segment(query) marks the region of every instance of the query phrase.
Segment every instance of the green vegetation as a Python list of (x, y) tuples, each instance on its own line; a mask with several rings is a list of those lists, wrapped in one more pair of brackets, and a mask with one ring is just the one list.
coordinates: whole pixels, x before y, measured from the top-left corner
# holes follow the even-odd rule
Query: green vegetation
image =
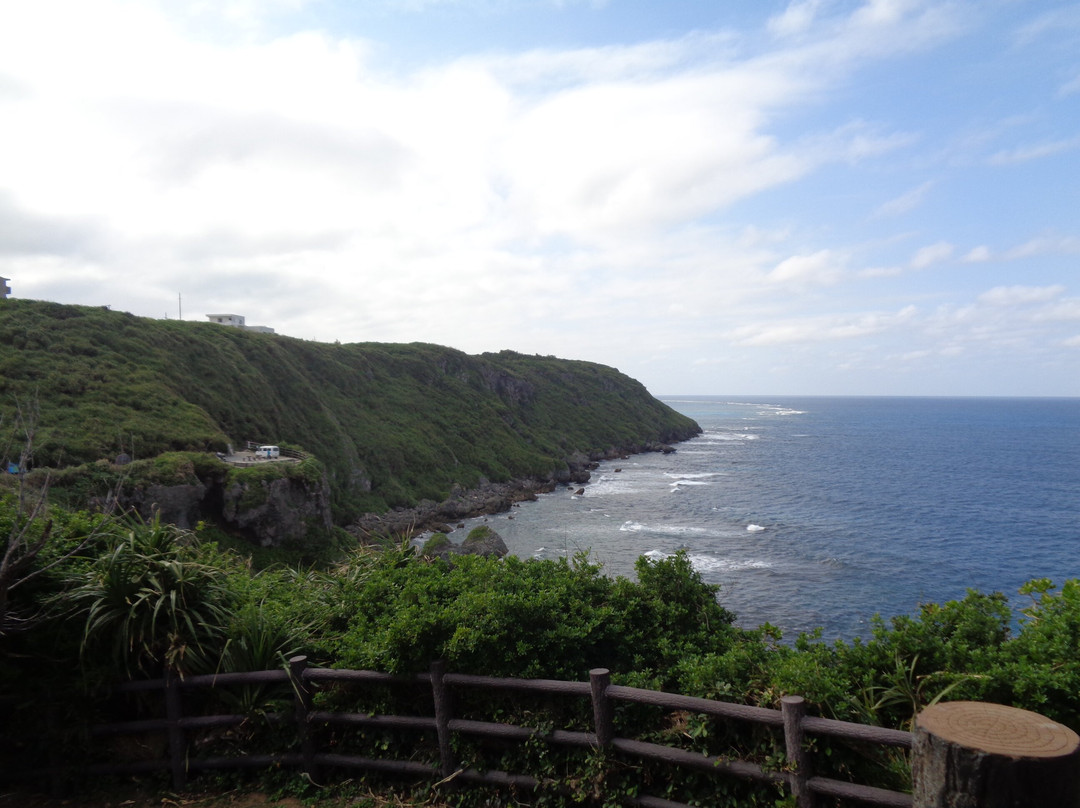
[(251, 440), (304, 447), (326, 466), (336, 522), (346, 524), (359, 514), (446, 498), (455, 483), (469, 489), (482, 482), (546, 475), (565, 467), (570, 456), (683, 439), (697, 433), (696, 424), (652, 398), (640, 384), (613, 369), (591, 363), (506, 353), (474, 356), (428, 344), (325, 344), (202, 323), (145, 319), (105, 309), (10, 299), (0, 301), (0, 406), (34, 399), (40, 408), (34, 458), (36, 466), (69, 467), (115, 459), (122, 452), (143, 460), (169, 452), (208, 453)]
[[(95, 697), (102, 684), (130, 676), (274, 669), (299, 652), (318, 665), (418, 673), (440, 658), (456, 673), (584, 680), (593, 667), (609, 667), (615, 682), (775, 708), (783, 694), (802, 694), (820, 716), (907, 728), (919, 709), (940, 699), (970, 698), (1013, 704), (1080, 729), (1080, 581), (1032, 581), (1020, 593), (1029, 600), (1016, 612), (1003, 594), (971, 592), (961, 601), (924, 605), (916, 615), (876, 620), (866, 640), (830, 643), (811, 633), (786, 645), (773, 627), (743, 630), (682, 554), (662, 561), (638, 560), (636, 580), (609, 578), (585, 555), (558, 562), (455, 555), (453, 564), (416, 553), (409, 545), (353, 550), (343, 528), (330, 530), (317, 567), (286, 566), (280, 549), (247, 548), (211, 525), (188, 531), (154, 520), (81, 511), (108, 502), (110, 493), (219, 482), (249, 508), (261, 504), (272, 482), (286, 478), (312, 489), (330, 478), (339, 523), (365, 512), (445, 497), (454, 487), (565, 470), (568, 458), (687, 438), (698, 429), (617, 371), (597, 365), (507, 353), (474, 357), (431, 345), (325, 345), (204, 324), (143, 320), (108, 310), (0, 300), (0, 400), (33, 403), (4, 427), (36, 425), (4, 459), (32, 455), (35, 472), (5, 476), (0, 491), (0, 696), (9, 726), (34, 726), (47, 704), (52, 722), (73, 732), (45, 749), (27, 740), (2, 767), (64, 754), (74, 759), (115, 754), (81, 735), (95, 721), (147, 717), (148, 699), (123, 708)], [(556, 751), (536, 742), (494, 749), (462, 740), (454, 752), (469, 765), (531, 773), (568, 785), (569, 794), (543, 796), (551, 804), (603, 803), (643, 787), (672, 800), (721, 805), (773, 805), (778, 794), (692, 773), (657, 790), (663, 772), (645, 765), (629, 766), (605, 752)], [(778, 765), (781, 746), (772, 732), (624, 703), (615, 714), (618, 734)], [(292, 693), (266, 684), (206, 696), (197, 708), (210, 715), (236, 710), (251, 718), (240, 731), (200, 736), (199, 755), (258, 749), (284, 737), (281, 726), (268, 733), (263, 715), (289, 709)], [(456, 715), (547, 728), (588, 729), (588, 711), (541, 699), (483, 694), (455, 702)], [(898, 789), (907, 783), (907, 763), (899, 752), (859, 750), (817, 739), (817, 773)], [(339, 688), (318, 695), (324, 706), (379, 715), (423, 709), (393, 687)], [(299, 463), (236, 468), (221, 463), (212, 453), (247, 438), (304, 448), (313, 455)], [(379, 756), (411, 748), (397, 730), (342, 730), (351, 751)], [(431, 554), (449, 539), (437, 534), (424, 549)], [(136, 459), (121, 468), (111, 462), (123, 451)], [(481, 526), (465, 542), (486, 541)], [(48, 506), (33, 495), (49, 487)]]
[(447, 535), (441, 532), (435, 532), (425, 542), (420, 553), (424, 555), (429, 555), (440, 549), (451, 545), (452, 543)]
[[(972, 592), (960, 601), (925, 605), (914, 615), (875, 621), (869, 639), (827, 644), (811, 634), (784, 645), (773, 629), (743, 630), (718, 602), (718, 588), (704, 584), (683, 553), (662, 561), (638, 560), (636, 581), (609, 578), (584, 555), (559, 562), (458, 556), (452, 564), (423, 558), (410, 547), (355, 550), (340, 565), (305, 569), (276, 565), (259, 570), (204, 536), (158, 523), (69, 513), (54, 507), (48, 513), (54, 535), (36, 563), (42, 573), (29, 587), (12, 590), (12, 607), (22, 614), (46, 614), (33, 630), (0, 636), (0, 693), (18, 695), (12, 721), (29, 721), (37, 706), (48, 703), (75, 728), (114, 716), (115, 707), (86, 697), (100, 684), (133, 674), (226, 672), (280, 667), (289, 656), (303, 652), (317, 665), (409, 672), (426, 671), (432, 659), (445, 659), (450, 670), (488, 675), (585, 680), (591, 667), (610, 667), (614, 682), (771, 707), (787, 692), (805, 696), (820, 715), (905, 729), (919, 709), (939, 699), (979, 698), (1031, 709), (1074, 728), (1080, 727), (1080, 581), (1068, 581), (1058, 590), (1042, 579), (1025, 586), (1026, 605), (1015, 614), (1004, 595)], [(646, 781), (664, 782), (663, 772), (643, 765), (630, 768), (600, 753), (562, 752), (534, 743), (494, 750), (462, 740), (455, 751), (470, 764), (556, 777), (574, 787), (566, 802), (604, 801), (598, 795), (632, 793)], [(712, 754), (737, 754), (766, 765), (777, 765), (782, 742), (770, 731), (624, 704), (616, 712), (617, 733)], [(588, 729), (588, 708), (514, 694), (504, 697), (485, 692), (455, 702), (456, 715), (554, 728)], [(901, 753), (860, 749), (818, 739), (815, 758), (819, 773), (902, 790), (907, 783), (907, 763)], [(209, 714), (236, 710), (252, 717), (250, 735), (204, 738), (205, 754), (229, 742), (252, 750), (269, 741), (259, 715), (289, 707), (289, 692), (261, 684), (211, 698), (199, 707)], [(710, 776), (687, 774), (660, 793), (671, 799), (723, 805), (772, 805), (778, 795)], [(410, 694), (392, 688), (331, 689), (318, 696), (325, 707), (385, 714), (423, 709)], [(347, 741), (354, 753), (380, 755), (417, 747), (414, 738), (389, 730), (356, 730)], [(9, 536), (26, 514), (10, 494), (0, 499), (0, 536)], [(33, 539), (42, 528), (43, 514), (24, 532)], [(87, 755), (87, 745), (75, 739), (69, 754)]]
[[(51, 501), (70, 509), (77, 509), (101, 502), (109, 495), (116, 492), (131, 494), (134, 490), (148, 486), (202, 485), (204, 481), (213, 479), (230, 480), (246, 469), (230, 468), (214, 455), (200, 452), (168, 452), (119, 467), (107, 460), (59, 468), (36, 469), (27, 474), (27, 482), (34, 487), (40, 487), (48, 483)], [(291, 466), (282, 464), (275, 469), (272, 477), (287, 474)]]
[(487, 525), (480, 525), (471, 529), (462, 544), (466, 545), (482, 543), (489, 540), (494, 536), (497, 535), (493, 529)]

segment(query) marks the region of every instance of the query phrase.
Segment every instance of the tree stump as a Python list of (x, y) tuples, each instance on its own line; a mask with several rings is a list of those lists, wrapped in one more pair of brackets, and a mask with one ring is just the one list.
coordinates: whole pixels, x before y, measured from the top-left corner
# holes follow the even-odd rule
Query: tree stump
[(937, 704), (926, 709), (916, 719), (912, 758), (913, 808), (1027, 808), (1062, 808), (1080, 806), (1080, 737), (1070, 729), (1033, 712), (996, 704), (962, 701)]

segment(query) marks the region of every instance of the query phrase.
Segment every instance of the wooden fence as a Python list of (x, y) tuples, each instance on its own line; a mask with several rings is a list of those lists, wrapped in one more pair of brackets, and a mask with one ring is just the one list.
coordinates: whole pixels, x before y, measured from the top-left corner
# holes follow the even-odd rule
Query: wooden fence
[[(440, 662), (433, 664), (429, 673), (403, 677), (379, 672), (310, 668), (305, 657), (294, 657), (287, 669), (136, 681), (118, 686), (116, 693), (164, 692), (165, 718), (97, 725), (90, 732), (96, 737), (164, 732), (167, 739), (166, 753), (160, 758), (121, 764), (113, 763), (89, 766), (88, 774), (107, 774), (170, 771), (175, 788), (184, 789), (191, 773), (206, 770), (294, 767), (320, 783), (326, 770), (358, 770), (406, 777), (492, 785), (528, 791), (559, 786), (527, 774), (459, 767), (453, 753), (453, 736), (471, 736), (502, 741), (540, 741), (551, 745), (611, 750), (631, 757), (746, 780), (791, 791), (799, 808), (813, 807), (817, 794), (881, 806), (912, 806), (911, 795), (814, 775), (807, 743), (813, 735), (877, 745), (911, 749), (912, 733), (809, 716), (802, 697), (784, 696), (780, 711), (611, 684), (607, 669), (592, 670), (588, 682), (530, 679), (512, 679), (448, 673)], [(646, 705), (770, 727), (783, 732), (786, 760), (778, 769), (765, 768), (751, 761), (716, 757), (680, 748), (615, 736), (613, 717), (616, 702)], [(205, 757), (192, 754), (191, 736), (197, 731), (234, 729), (249, 719), (242, 715), (184, 715), (183, 693), (197, 689), (288, 683), (294, 696), (291, 714), (266, 715), (270, 722), (293, 726), (294, 734), (286, 752)], [(591, 699), (593, 731), (551, 730), (453, 717), (451, 692), (457, 688), (570, 695)], [(434, 706), (433, 716), (384, 715), (314, 710), (312, 698), (315, 690), (345, 684), (407, 684), (430, 688)], [(319, 744), (322, 727), (408, 730), (435, 733), (439, 763), (352, 755), (345, 750), (329, 751)], [(625, 804), (650, 808), (687, 808), (683, 804), (660, 798), (640, 795), (625, 798)]]

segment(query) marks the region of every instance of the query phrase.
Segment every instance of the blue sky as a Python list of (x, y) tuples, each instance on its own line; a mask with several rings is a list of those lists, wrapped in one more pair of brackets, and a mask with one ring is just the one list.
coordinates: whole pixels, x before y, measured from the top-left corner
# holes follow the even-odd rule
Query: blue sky
[(18, 297), (105, 306), (159, 318), (231, 312), (290, 336), (325, 341), (431, 341), (473, 353), (506, 349), (590, 360), (618, 367), (658, 394), (1080, 395), (1080, 4), (1048, 0), (712, 2), (621, 0), (142, 0), (0, 0), (0, 270)]

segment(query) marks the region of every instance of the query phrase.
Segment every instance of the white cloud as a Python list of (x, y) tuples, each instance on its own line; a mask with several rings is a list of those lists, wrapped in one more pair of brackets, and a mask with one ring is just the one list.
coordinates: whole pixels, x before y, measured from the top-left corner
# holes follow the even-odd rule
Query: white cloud
[(899, 216), (912, 210), (921, 205), (926, 196), (935, 185), (934, 181), (927, 181), (913, 189), (880, 205), (871, 216), (878, 218), (883, 218)]
[(1080, 137), (1056, 140), (1032, 145), (1016, 147), (1012, 149), (999, 151), (989, 158), (990, 165), (1011, 165), (1063, 154), (1080, 148)]
[(953, 254), (954, 250), (954, 246), (946, 242), (938, 242), (919, 249), (914, 255), (909, 264), (912, 269), (924, 269), (932, 265), (949, 259)]
[(863, 278), (881, 278), (894, 277), (904, 274), (904, 267), (892, 266), (879, 266), (877, 267), (871, 267), (858, 271), (857, 276)]
[(1018, 306), (1027, 304), (1045, 302), (1057, 298), (1065, 291), (1065, 287), (1059, 285), (1041, 287), (1021, 286), (1003, 286), (995, 287), (979, 295), (978, 302), (992, 306)]
[(836, 283), (842, 275), (843, 258), (828, 250), (822, 250), (812, 254), (792, 256), (780, 262), (767, 276), (769, 281), (775, 283), (786, 283), (822, 285), (830, 285)]
[(810, 28), (823, 4), (821, 0), (793, 0), (784, 11), (770, 18), (767, 23), (768, 30), (777, 37), (789, 37), (805, 33)]
[(1003, 256), (1008, 260), (1021, 259), (1044, 255), (1080, 254), (1080, 238), (1071, 236), (1043, 235), (1032, 239), (1007, 251)]
[[(484, 223), (499, 240), (563, 237), (592, 244), (708, 214), (739, 200), (804, 176), (824, 163), (882, 154), (905, 139), (851, 123), (826, 138), (786, 148), (764, 127), (772, 110), (800, 99), (807, 90), (828, 80), (803, 70), (806, 50), (738, 62), (704, 55), (724, 37), (694, 34), (683, 39), (630, 46), (467, 59), (395, 81), (377, 73), (367, 44), (310, 32), (225, 44), (193, 39), (152, 7), (105, 2), (89, 6), (42, 0), (21, 21), (27, 29), (44, 29), (60, 15), (74, 23), (46, 50), (22, 36), (0, 37), (12, 74), (26, 69), (35, 99), (3, 137), (9, 157), (0, 167), (17, 200), (29, 209), (76, 217), (92, 210), (117, 231), (142, 239), (206, 238), (212, 232), (270, 236), (352, 232), (359, 238), (417, 231), (420, 242), (457, 237)], [(896, 24), (906, 30), (926, 26), (927, 11), (881, 8), (856, 15), (849, 28), (833, 26), (812, 47), (831, 47)], [(235, 0), (222, 6), (200, 3), (180, 5), (183, 20), (216, 15), (252, 27), (265, 15), (304, 6), (302, 0), (279, 0), (270, 6)], [(815, 3), (790, 8), (812, 22)], [(536, 84), (545, 74), (559, 81)]]
[(1038, 40), (1045, 40), (1048, 36), (1065, 33), (1066, 35), (1080, 33), (1080, 9), (1073, 5), (1066, 4), (1062, 7), (1041, 13), (1017, 29), (1015, 39), (1019, 46), (1028, 46), (1036, 44)]
[(1080, 298), (1066, 298), (1043, 307), (1034, 315), (1033, 319), (1039, 322), (1057, 322), (1080, 321)]
[(1066, 255), (1080, 254), (1080, 237), (1043, 234), (1001, 252), (994, 252), (984, 244), (973, 248), (960, 259), (967, 263), (980, 263), (993, 260), (1014, 261), (1043, 256)]
[(893, 313), (882, 313), (878, 312), (848, 315), (827, 315), (810, 318), (794, 318), (785, 322), (759, 323), (739, 327), (729, 333), (728, 338), (736, 344), (750, 346), (767, 346), (848, 340), (882, 332), (908, 323), (916, 316), (917, 310), (913, 305)]

